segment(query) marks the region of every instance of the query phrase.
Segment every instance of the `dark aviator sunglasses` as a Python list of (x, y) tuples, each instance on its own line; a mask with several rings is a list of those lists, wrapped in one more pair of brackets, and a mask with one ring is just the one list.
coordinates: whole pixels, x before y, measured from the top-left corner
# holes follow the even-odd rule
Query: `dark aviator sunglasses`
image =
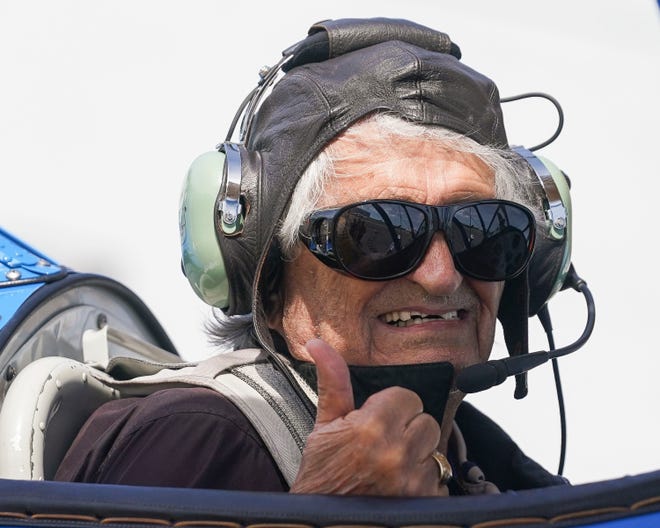
[(535, 220), (530, 210), (520, 204), (503, 200), (487, 200), (441, 206), (435, 206), (396, 200), (371, 200), (344, 206), (314, 211), (299, 229), (299, 236), (309, 250), (322, 262), (332, 268), (344, 271), (358, 278), (368, 280), (388, 280), (403, 276), (414, 270), (423, 259), (435, 233), (439, 230), (443, 232), (457, 270), (470, 277), (486, 281), (501, 281), (513, 278), (522, 272), (530, 261), (535, 239)]

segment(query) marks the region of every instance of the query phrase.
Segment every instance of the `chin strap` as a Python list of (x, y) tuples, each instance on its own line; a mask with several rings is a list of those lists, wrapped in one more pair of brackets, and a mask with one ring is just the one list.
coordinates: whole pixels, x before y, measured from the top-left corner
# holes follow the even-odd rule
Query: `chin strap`
[[(516, 278), (507, 281), (500, 304), (498, 318), (502, 324), (506, 346), (510, 356), (519, 356), (528, 353), (528, 314), (529, 292), (527, 269)], [(515, 375), (516, 383), (514, 394), (514, 399), (522, 399), (528, 394), (527, 372)]]

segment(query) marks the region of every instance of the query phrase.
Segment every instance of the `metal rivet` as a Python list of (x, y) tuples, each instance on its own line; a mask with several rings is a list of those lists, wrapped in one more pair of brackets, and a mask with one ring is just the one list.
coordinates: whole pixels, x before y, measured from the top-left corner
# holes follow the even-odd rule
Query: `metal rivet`
[(271, 69), (269, 66), (265, 65), (259, 70), (258, 74), (262, 81), (266, 76), (267, 76)]
[(39, 259), (37, 263), (39, 266), (48, 267), (52, 264), (48, 261), (44, 259)]
[(16, 369), (13, 365), (9, 365), (6, 370), (5, 373), (5, 380), (9, 382), (13, 380), (17, 374)]
[(58, 378), (55, 382), (56, 387), (58, 390), (61, 389), (62, 385), (62, 383)]
[(100, 329), (104, 327), (108, 324), (108, 320), (106, 315), (104, 314), (99, 314), (97, 318), (97, 328), (99, 328)]
[(21, 277), (21, 273), (19, 270), (13, 269), (12, 269), (5, 274), (6, 278), (11, 281), (19, 279)]
[(88, 378), (87, 373), (83, 372), (82, 375), (82, 379), (83, 383), (87, 383)]
[(40, 422), (39, 424), (39, 428), (41, 431), (45, 431), (46, 427), (46, 426), (44, 422)]

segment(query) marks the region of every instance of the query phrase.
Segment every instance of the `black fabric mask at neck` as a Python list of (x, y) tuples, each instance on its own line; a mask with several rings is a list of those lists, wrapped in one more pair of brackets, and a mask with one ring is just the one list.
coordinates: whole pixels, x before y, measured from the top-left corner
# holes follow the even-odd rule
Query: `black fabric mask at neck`
[[(431, 363), (402, 365), (356, 366), (348, 366), (350, 374), (356, 409), (361, 407), (364, 402), (372, 395), (389, 387), (399, 386), (415, 392), (423, 402), (425, 412), (434, 417), (441, 424), (454, 374), (454, 366), (448, 362)], [(307, 362), (294, 361), (294, 368), (315, 391), (317, 387), (317, 376), (315, 364)]]

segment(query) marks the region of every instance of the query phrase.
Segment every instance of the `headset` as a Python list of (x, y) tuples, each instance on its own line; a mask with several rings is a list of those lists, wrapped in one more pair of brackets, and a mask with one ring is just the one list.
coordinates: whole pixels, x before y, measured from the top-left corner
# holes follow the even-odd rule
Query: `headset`
[[(273, 67), (261, 69), (259, 83), (247, 96), (237, 110), (225, 139), (215, 150), (203, 154), (193, 161), (187, 173), (181, 194), (179, 218), (183, 271), (196, 294), (206, 303), (230, 314), (250, 312), (249, 306), (236, 307), (232, 295), (236, 274), (246, 283), (240, 260), (236, 262), (220, 248), (245, 236), (244, 229), (255, 203), (245, 193), (244, 171), (247, 160), (246, 143), (264, 100), (280, 79), (297, 66), (332, 59), (332, 53), (343, 53), (388, 40), (402, 40), (461, 58), (460, 49), (443, 33), (410, 22), (380, 19), (327, 21), (313, 25), (307, 38), (282, 51), (282, 57)], [(584, 281), (577, 276), (571, 264), (571, 238), (572, 220), (570, 183), (566, 175), (551, 161), (534, 153), (555, 140), (563, 127), (563, 113), (558, 102), (549, 95), (537, 92), (499, 99), (503, 103), (539, 96), (554, 103), (559, 116), (559, 124), (551, 138), (533, 147), (512, 146), (511, 150), (529, 167), (536, 180), (535, 187), (542, 206), (542, 219), (537, 221), (536, 246), (526, 273), (506, 284), (499, 316), (503, 325), (510, 358), (492, 361), (463, 370), (457, 380), (457, 386), (465, 392), (475, 392), (503, 382), (509, 376), (516, 375), (515, 398), (523, 398), (527, 393), (526, 372), (541, 363), (576, 350), (588, 339), (594, 324), (593, 301)], [(549, 324), (547, 302), (554, 294), (568, 286), (581, 291), (587, 299), (589, 318), (583, 335), (573, 344), (551, 353), (547, 352), (527, 354), (527, 318), (536, 315)], [(239, 119), (241, 123), (238, 142), (232, 141)], [(253, 284), (251, 296), (257, 295), (257, 285)]]

